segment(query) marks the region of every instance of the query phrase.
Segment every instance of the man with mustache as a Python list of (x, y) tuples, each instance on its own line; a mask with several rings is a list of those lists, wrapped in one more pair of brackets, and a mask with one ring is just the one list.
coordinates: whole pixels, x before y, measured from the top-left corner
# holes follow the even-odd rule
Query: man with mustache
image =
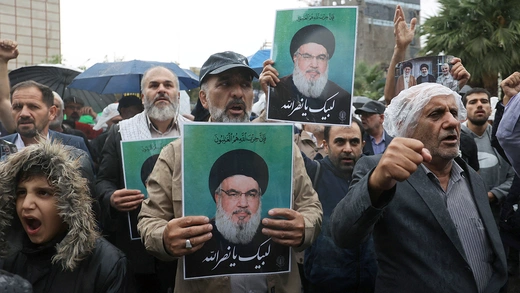
[(15, 144), (19, 151), (29, 145), (37, 143), (41, 138), (55, 140), (60, 140), (63, 144), (71, 146), (84, 151), (84, 155), (86, 164), (93, 168), (92, 161), (89, 150), (83, 140), (79, 137), (50, 130), (49, 127), (52, 120), (56, 117), (57, 109), (54, 105), (54, 96), (52, 90), (48, 87), (31, 80), (15, 84), (11, 90), (11, 110), (12, 118), (15, 123), (15, 129), (17, 133), (8, 135), (1, 138), (7, 141)]
[[(290, 46), (290, 52), (294, 65), (293, 74), (281, 78), (275, 85), (273, 83), (269, 93), (269, 100), (268, 117), (272, 119), (335, 124), (348, 124), (350, 120), (351, 95), (335, 83), (328, 79), (329, 62), (335, 51), (335, 38), (332, 32), (324, 26), (314, 24), (303, 27), (293, 36)], [(271, 67), (276, 76), (278, 71)]]
[(466, 118), (466, 111), (458, 94), (446, 87), (435, 83), (423, 83), (403, 91), (393, 99), (385, 111), (384, 127), (394, 138), (383, 154), (363, 157), (357, 163), (353, 172), (351, 186), (346, 196), (338, 203), (331, 216), (330, 225), (332, 237), (338, 247), (353, 248), (373, 235), (378, 264), (375, 292), (498, 292), (507, 280), (507, 269), (504, 249), (490, 208), (486, 187), (481, 178), (459, 155), (460, 135), (460, 122)]
[[(301, 293), (301, 286), (295, 258), (293, 253), (290, 262), (292, 270), (286, 273), (231, 275), (187, 280), (183, 278), (184, 259), (209, 245), (219, 229), (215, 229), (207, 216), (183, 216), (182, 185), (182, 140), (177, 140), (163, 147), (154, 169), (150, 175), (147, 187), (149, 197), (143, 202), (139, 217), (138, 228), (146, 247), (150, 253), (162, 259), (171, 261), (178, 260), (175, 288), (175, 292), (295, 292)], [(248, 65), (247, 58), (234, 52), (227, 51), (211, 55), (201, 68), (199, 79), (201, 87), (199, 98), (203, 106), (210, 111), (209, 123), (227, 122), (248, 122), (253, 104), (253, 77), (258, 77), (257, 73)], [(261, 233), (286, 249), (301, 251), (310, 245), (317, 235), (321, 224), (321, 205), (304, 168), (303, 159), (293, 144), (293, 176), (292, 209), (284, 208), (274, 208), (268, 211), (269, 217), (261, 219), (262, 228)], [(230, 186), (224, 185), (218, 191), (224, 192), (215, 195), (220, 180), (218, 177), (210, 186), (210, 192), (217, 201), (220, 195), (229, 196), (226, 192), (232, 195)], [(239, 191), (241, 200), (245, 200), (246, 193), (252, 198), (256, 184), (249, 187), (236, 187), (236, 197)], [(246, 213), (239, 211), (234, 219), (244, 224), (249, 217)], [(277, 258), (277, 265), (286, 266), (290, 261), (285, 258)], [(267, 184), (257, 179), (259, 190)], [(276, 187), (272, 187), (273, 196), (276, 196)], [(241, 161), (241, 165), (249, 165), (248, 161)], [(248, 238), (240, 241), (247, 242)], [(253, 215), (253, 208), (249, 208)]]
[(492, 112), (490, 101), (491, 94), (485, 89), (475, 87), (468, 91), (464, 96), (462, 100), (467, 110), (467, 121), (463, 122), (460, 130), (475, 140), (478, 151), (479, 171), (487, 187), (489, 200), (495, 218), (498, 222), (501, 204), (509, 192), (514, 178), (514, 171), (510, 164), (503, 158), (491, 143), (492, 139), (492, 126), (487, 122)]
[(316, 190), (323, 208), (323, 215), (322, 230), (315, 242), (305, 251), (304, 266), (305, 277), (308, 281), (305, 292), (309, 293), (330, 292), (373, 292), (377, 270), (373, 241), (371, 236), (366, 241), (351, 249), (343, 249), (335, 245), (330, 233), (329, 220), (333, 210), (348, 191), (352, 177), (352, 172), (357, 162), (362, 155), (365, 143), (362, 123), (356, 118), (352, 118), (352, 126), (325, 126), (323, 143), (328, 156), (319, 160), (314, 160), (304, 157), (307, 173), (313, 181), (313, 186)]
[(177, 76), (171, 71), (165, 67), (157, 66), (149, 69), (144, 73), (141, 82), (141, 94), (144, 107), (144, 111), (111, 127), (102, 151), (102, 157), (97, 178), (96, 190), (100, 197), (103, 231), (107, 238), (127, 255), (133, 268), (137, 292), (166, 292), (173, 284), (172, 272), (175, 264), (161, 262), (146, 252), (145, 248), (140, 240), (131, 240), (128, 219), (128, 212), (139, 209), (144, 198), (144, 191), (125, 189), (123, 174), (120, 141), (141, 140), (163, 137), (175, 137), (180, 135), (181, 124), (187, 120), (178, 114), (179, 88), (179, 82)]

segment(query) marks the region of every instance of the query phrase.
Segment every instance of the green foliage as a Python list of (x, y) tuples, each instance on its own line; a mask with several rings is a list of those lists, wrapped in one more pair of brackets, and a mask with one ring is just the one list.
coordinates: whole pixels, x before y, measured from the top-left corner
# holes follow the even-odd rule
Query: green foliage
[(356, 65), (355, 73), (354, 88), (354, 96), (364, 96), (368, 97), (372, 99), (378, 99), (384, 95), (384, 90), (385, 80), (384, 71), (381, 65), (376, 65), (370, 66), (363, 62), (361, 62)]
[(62, 55), (54, 55), (42, 61), (41, 63), (46, 64), (63, 64), (64, 61), (66, 61), (63, 57)]
[(520, 40), (520, 6), (517, 1), (505, 0), (439, 0), (440, 8), (439, 14), (426, 20), (419, 33), (425, 36), (427, 44), (421, 51), (421, 55), (436, 55), (442, 53), (459, 57), (472, 76), (470, 82), (472, 86), (486, 87), (492, 94), (496, 94), (498, 85), (497, 78), (500, 74), (505, 78), (520, 67), (520, 51), (518, 47)]

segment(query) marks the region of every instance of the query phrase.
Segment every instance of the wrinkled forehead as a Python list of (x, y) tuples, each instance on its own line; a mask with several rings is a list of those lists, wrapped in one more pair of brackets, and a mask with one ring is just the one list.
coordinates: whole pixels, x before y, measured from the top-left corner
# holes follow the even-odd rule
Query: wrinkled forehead
[(434, 108), (443, 107), (448, 106), (450, 109), (453, 108), (458, 110), (458, 105), (454, 96), (452, 95), (435, 95), (437, 96), (432, 96), (427, 102), (424, 107), (422, 112), (424, 113)]

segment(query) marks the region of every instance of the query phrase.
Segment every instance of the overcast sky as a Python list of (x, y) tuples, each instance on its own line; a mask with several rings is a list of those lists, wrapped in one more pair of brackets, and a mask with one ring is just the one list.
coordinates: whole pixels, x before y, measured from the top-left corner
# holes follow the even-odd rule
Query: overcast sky
[[(199, 67), (212, 53), (229, 50), (233, 50), (247, 56), (256, 52), (266, 41), (271, 43), (274, 33), (274, 23), (276, 10), (306, 7), (303, 1), (293, 0), (267, 0), (259, 1), (237, 0), (201, 0), (197, 1), (155, 0), (136, 1), (122, 0), (97, 0), (81, 1), (87, 5), (80, 5), (78, 0), (61, 0), (61, 48), (65, 64), (73, 67), (84, 66), (89, 67), (98, 62), (122, 59), (126, 61), (135, 59), (166, 62), (178, 62), (182, 68)], [(437, 0), (421, 0), (422, 17), (436, 14)]]

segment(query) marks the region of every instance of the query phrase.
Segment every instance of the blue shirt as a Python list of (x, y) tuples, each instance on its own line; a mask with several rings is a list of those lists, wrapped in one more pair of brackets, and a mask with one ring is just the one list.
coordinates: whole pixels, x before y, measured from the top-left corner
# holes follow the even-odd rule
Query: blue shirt
[(383, 130), (382, 138), (380, 142), (378, 143), (376, 143), (376, 141), (374, 137), (370, 135), (372, 147), (374, 152), (374, 154), (380, 154), (384, 152), (386, 148), (385, 141), (385, 133)]

